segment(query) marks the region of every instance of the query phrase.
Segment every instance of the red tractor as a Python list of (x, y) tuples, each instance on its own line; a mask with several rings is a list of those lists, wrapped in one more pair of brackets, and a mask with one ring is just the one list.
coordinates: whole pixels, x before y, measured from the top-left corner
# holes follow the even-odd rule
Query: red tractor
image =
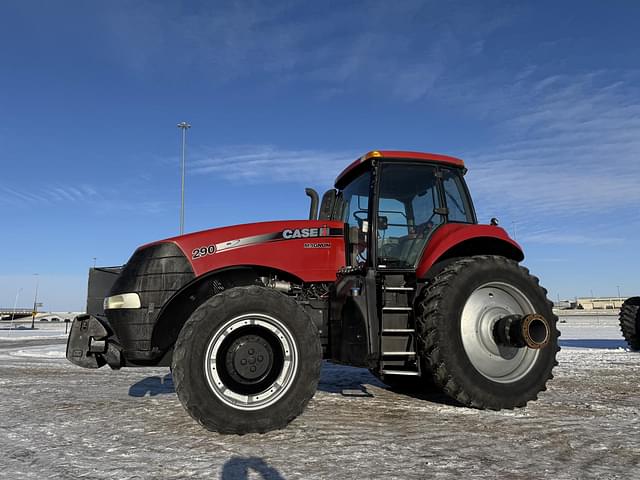
[(143, 245), (122, 268), (95, 268), (90, 271), (87, 315), (75, 319), (67, 345), (67, 359), (86, 368), (111, 367), (171, 366), (178, 398), (191, 416), (209, 430), (227, 433), (263, 432), (283, 427), (302, 412), (317, 389), (322, 359), (369, 369), (386, 384), (408, 388), (437, 387), (464, 406), (498, 410), (524, 406), (538, 395), (552, 375), (558, 349), (557, 319), (539, 281), (518, 263), (525, 258), (519, 245), (492, 219), (491, 225), (479, 225), (463, 176), (467, 170), (461, 160), (443, 155), (397, 151), (373, 151), (356, 160), (338, 176), (334, 187), (323, 195), (318, 213), (318, 194), (307, 188), (312, 205), (308, 220), (277, 221), (233, 226), (193, 233)]

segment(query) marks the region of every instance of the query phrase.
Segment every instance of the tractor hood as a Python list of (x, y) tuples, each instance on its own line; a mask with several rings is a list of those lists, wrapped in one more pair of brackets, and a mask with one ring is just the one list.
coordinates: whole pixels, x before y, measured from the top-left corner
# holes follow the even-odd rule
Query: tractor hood
[(344, 223), (337, 221), (315, 220), (291, 220), (254, 223), (212, 229), (170, 238), (142, 246), (139, 250), (161, 243), (172, 243), (178, 246), (191, 264), (195, 275), (199, 276), (212, 271), (238, 266), (257, 266), (270, 268), (291, 274), (306, 282), (335, 281), (337, 270), (345, 264)]

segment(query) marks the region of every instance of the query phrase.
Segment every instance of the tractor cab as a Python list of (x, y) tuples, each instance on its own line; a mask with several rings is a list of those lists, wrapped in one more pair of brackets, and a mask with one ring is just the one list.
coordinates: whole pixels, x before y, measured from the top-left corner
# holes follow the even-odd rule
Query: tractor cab
[(349, 267), (371, 267), (380, 270), (415, 270), (430, 236), (439, 226), (449, 222), (477, 223), (468, 192), (463, 180), (463, 167), (445, 165), (419, 160), (372, 157), (375, 161), (364, 163), (364, 167), (353, 172), (350, 180), (340, 177), (339, 181), (345, 182), (337, 194), (332, 219), (345, 221), (349, 232)]
[(332, 298), (330, 319), (331, 355), (333, 360), (368, 367), (383, 377), (387, 375), (420, 375), (416, 352), (415, 327), (412, 311), (417, 287), (416, 271), (429, 240), (440, 227), (448, 223), (476, 224), (475, 214), (463, 177), (466, 170), (461, 161), (451, 157), (407, 152), (371, 152), (349, 166), (337, 179), (335, 198), (325, 193), (321, 210), (328, 211), (327, 202), (334, 201), (330, 219), (345, 222), (347, 266), (339, 272)]

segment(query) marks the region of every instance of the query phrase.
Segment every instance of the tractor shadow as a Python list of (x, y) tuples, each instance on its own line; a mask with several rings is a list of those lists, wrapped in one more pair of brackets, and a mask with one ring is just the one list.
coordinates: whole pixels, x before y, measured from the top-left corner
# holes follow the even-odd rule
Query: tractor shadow
[(437, 391), (421, 391), (417, 392), (399, 388), (391, 388), (376, 377), (365, 368), (360, 368), (330, 363), (325, 361), (322, 366), (321, 375), (317, 390), (329, 393), (341, 393), (345, 390), (361, 390), (366, 394), (362, 396), (371, 396), (366, 387), (371, 386), (391, 391), (397, 394), (442, 405), (462, 407), (463, 405), (441, 392)]
[[(422, 391), (417, 392), (399, 388), (392, 389), (377, 378), (365, 368), (361, 368), (335, 364), (324, 361), (322, 365), (321, 374), (317, 389), (319, 391), (335, 394), (340, 394), (346, 390), (363, 392), (362, 397), (369, 397), (373, 395), (366, 388), (371, 386), (392, 391), (398, 394), (435, 403), (452, 406), (463, 406), (457, 402), (441, 392)], [(163, 376), (150, 376), (139, 381), (129, 387), (128, 396), (135, 397), (156, 396), (160, 395), (175, 394), (175, 388), (171, 372)], [(360, 396), (352, 394), (348, 396)]]
[(329, 393), (341, 393), (344, 389), (357, 390), (366, 390), (366, 385), (370, 385), (385, 389), (386, 385), (379, 380), (372, 374), (367, 369), (335, 364), (323, 360), (320, 379), (318, 385), (317, 390)]
[(628, 346), (624, 339), (560, 339), (558, 344), (562, 347), (573, 348), (600, 349), (609, 349), (613, 350), (622, 349), (628, 349)]
[(134, 397), (157, 396), (155, 395), (172, 394), (176, 393), (171, 373), (169, 373), (163, 377), (155, 376), (148, 377), (141, 380), (130, 386), (128, 393), (129, 396)]
[(224, 464), (221, 474), (221, 480), (247, 480), (250, 478), (259, 478), (265, 480), (285, 480), (285, 477), (276, 469), (266, 463), (264, 459), (257, 457), (233, 457)]

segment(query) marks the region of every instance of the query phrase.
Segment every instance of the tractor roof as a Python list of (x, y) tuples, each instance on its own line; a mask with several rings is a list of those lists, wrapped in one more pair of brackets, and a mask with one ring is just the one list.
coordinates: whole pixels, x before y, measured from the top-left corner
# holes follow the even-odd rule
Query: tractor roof
[(416, 160), (430, 162), (440, 163), (461, 168), (465, 168), (464, 163), (461, 159), (449, 156), (431, 153), (426, 153), (407, 151), (374, 150), (367, 153), (356, 160), (344, 169), (337, 177), (335, 183), (336, 188), (341, 188), (344, 184), (347, 178), (351, 176), (355, 171), (360, 169), (359, 167), (369, 162), (374, 158), (382, 158), (390, 160)]

